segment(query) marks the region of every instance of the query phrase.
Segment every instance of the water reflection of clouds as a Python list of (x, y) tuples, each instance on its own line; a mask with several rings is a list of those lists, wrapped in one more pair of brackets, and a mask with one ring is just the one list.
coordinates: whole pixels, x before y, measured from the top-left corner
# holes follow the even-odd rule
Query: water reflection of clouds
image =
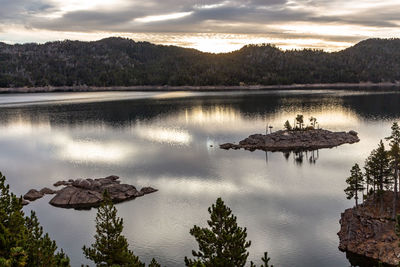
[(84, 139), (82, 140), (74, 140), (68, 136), (64, 135), (56, 135), (51, 138), (50, 142), (55, 147), (60, 158), (78, 162), (89, 162), (108, 163), (106, 164), (124, 162), (128, 158), (134, 156), (136, 151), (132, 145), (128, 146), (122, 142), (114, 141), (104, 141)]
[(192, 141), (192, 137), (187, 130), (180, 129), (167, 127), (160, 127), (148, 125), (149, 126), (138, 125), (133, 129), (133, 133), (137, 134), (140, 137), (147, 140), (161, 143), (165, 143), (183, 145), (189, 145)]

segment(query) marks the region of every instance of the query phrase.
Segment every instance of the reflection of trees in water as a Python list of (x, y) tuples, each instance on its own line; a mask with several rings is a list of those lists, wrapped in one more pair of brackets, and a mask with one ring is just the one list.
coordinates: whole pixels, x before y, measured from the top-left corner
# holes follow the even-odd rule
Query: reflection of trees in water
[(293, 154), (293, 159), (295, 164), (297, 165), (301, 165), (305, 162), (303, 161), (308, 161), (309, 164), (315, 164), (319, 157), (319, 150), (315, 150), (311, 151), (301, 151), (293, 152), (289, 151), (287, 152), (283, 152), (283, 154), (284, 158), (288, 161), (291, 155)]
[(382, 118), (389, 119), (398, 118), (398, 105), (400, 94), (391, 92), (384, 94), (351, 94), (347, 95), (335, 94), (319, 94), (307, 93), (291, 94), (283, 91), (275, 94), (217, 95), (209, 95), (172, 99), (135, 99), (87, 103), (78, 103), (38, 105), (26, 105), (11, 107), (1, 107), (0, 123), (6, 123), (14, 120), (16, 116), (26, 121), (37, 122), (48, 122), (52, 125), (78, 125), (90, 123), (113, 125), (118, 126), (138, 121), (159, 118), (165, 119), (166, 116), (175, 116), (183, 113), (187, 110), (191, 110), (195, 107), (211, 116), (215, 114), (219, 116), (225, 113), (241, 114), (247, 118), (270, 118), (285, 112), (309, 112), (315, 114), (340, 110), (345, 110), (353, 112), (362, 118), (370, 118), (377, 119)]

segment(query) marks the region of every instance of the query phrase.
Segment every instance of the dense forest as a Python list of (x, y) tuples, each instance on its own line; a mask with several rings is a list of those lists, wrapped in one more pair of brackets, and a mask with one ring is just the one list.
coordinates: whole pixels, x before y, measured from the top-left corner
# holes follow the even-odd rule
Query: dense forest
[(248, 45), (237, 51), (221, 54), (204, 53), (196, 50), (171, 46), (156, 45), (146, 42), (136, 42), (130, 39), (116, 38), (109, 38), (93, 42), (67, 41), (50, 42), (43, 44), (20, 44), (10, 45), (0, 42), (0, 87), (82, 86), (125, 86), (148, 85), (257, 85), (324, 83), (392, 82), (400, 81), (400, 39), (368, 39), (342, 51), (330, 53), (319, 50), (294, 50), (284, 51), (272, 45)]

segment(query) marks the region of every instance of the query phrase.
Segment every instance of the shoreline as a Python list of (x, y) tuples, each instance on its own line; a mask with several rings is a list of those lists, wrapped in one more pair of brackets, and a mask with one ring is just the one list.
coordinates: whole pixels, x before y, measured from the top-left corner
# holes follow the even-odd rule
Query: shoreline
[(115, 86), (107, 87), (85, 86), (65, 86), (57, 87), (53, 86), (39, 87), (27, 87), (5, 88), (0, 88), (0, 94), (17, 93), (36, 93), (59, 92), (85, 92), (130, 91), (193, 91), (197, 92), (220, 91), (249, 91), (284, 90), (329, 89), (359, 89), (366, 88), (364, 89), (381, 88), (400, 88), (400, 82), (392, 83), (370, 83), (329, 83), (307, 84), (277, 85), (261, 85), (239, 86), (149, 86), (151, 85), (143, 86)]

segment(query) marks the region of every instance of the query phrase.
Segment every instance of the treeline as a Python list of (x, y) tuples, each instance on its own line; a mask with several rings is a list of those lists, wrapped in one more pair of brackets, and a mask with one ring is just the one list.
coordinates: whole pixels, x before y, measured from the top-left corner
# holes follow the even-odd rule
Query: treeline
[[(62, 249), (58, 252), (56, 242), (51, 240), (48, 234), (44, 232), (34, 212), (28, 217), (23, 214), (22, 207), (22, 198), (18, 198), (9, 191), (9, 187), (5, 182), (5, 178), (0, 172), (0, 267), (70, 267), (70, 261)], [(247, 230), (237, 225), (237, 217), (232, 214), (231, 209), (225, 205), (220, 197), (209, 209), (210, 218), (207, 222), (209, 227), (200, 227), (195, 225), (190, 231), (198, 243), (199, 251), (192, 251), (193, 258), (185, 257), (182, 261), (186, 266), (195, 267), (242, 267), (247, 264), (251, 267), (257, 267), (253, 262), (246, 262), (249, 255), (247, 250), (251, 245), (251, 241), (247, 241)], [(123, 219), (117, 216), (117, 210), (106, 191), (104, 191), (104, 201), (98, 209), (95, 221), (96, 227), (95, 242), (88, 247), (83, 245), (83, 254), (98, 267), (143, 267), (147, 266), (130, 250), (126, 237), (122, 235), (123, 227)], [(263, 263), (260, 267), (274, 267), (269, 264), (270, 259), (266, 251), (261, 259)], [(154, 257), (147, 267), (161, 267)]]
[(348, 83), (369, 82), (391, 82), (400, 81), (400, 39), (369, 39), (343, 51), (331, 53), (311, 49), (283, 51), (272, 45), (248, 45), (235, 52), (220, 54), (203, 53), (196, 50), (177, 47), (156, 45), (146, 42), (136, 42), (132, 40), (120, 38), (109, 38), (93, 42), (65, 41), (51, 42), (43, 44), (24, 44), (8, 45), (0, 42), (0, 87), (20, 87), (65, 86), (102, 86), (179, 85), (263, 85), (348, 82)]

